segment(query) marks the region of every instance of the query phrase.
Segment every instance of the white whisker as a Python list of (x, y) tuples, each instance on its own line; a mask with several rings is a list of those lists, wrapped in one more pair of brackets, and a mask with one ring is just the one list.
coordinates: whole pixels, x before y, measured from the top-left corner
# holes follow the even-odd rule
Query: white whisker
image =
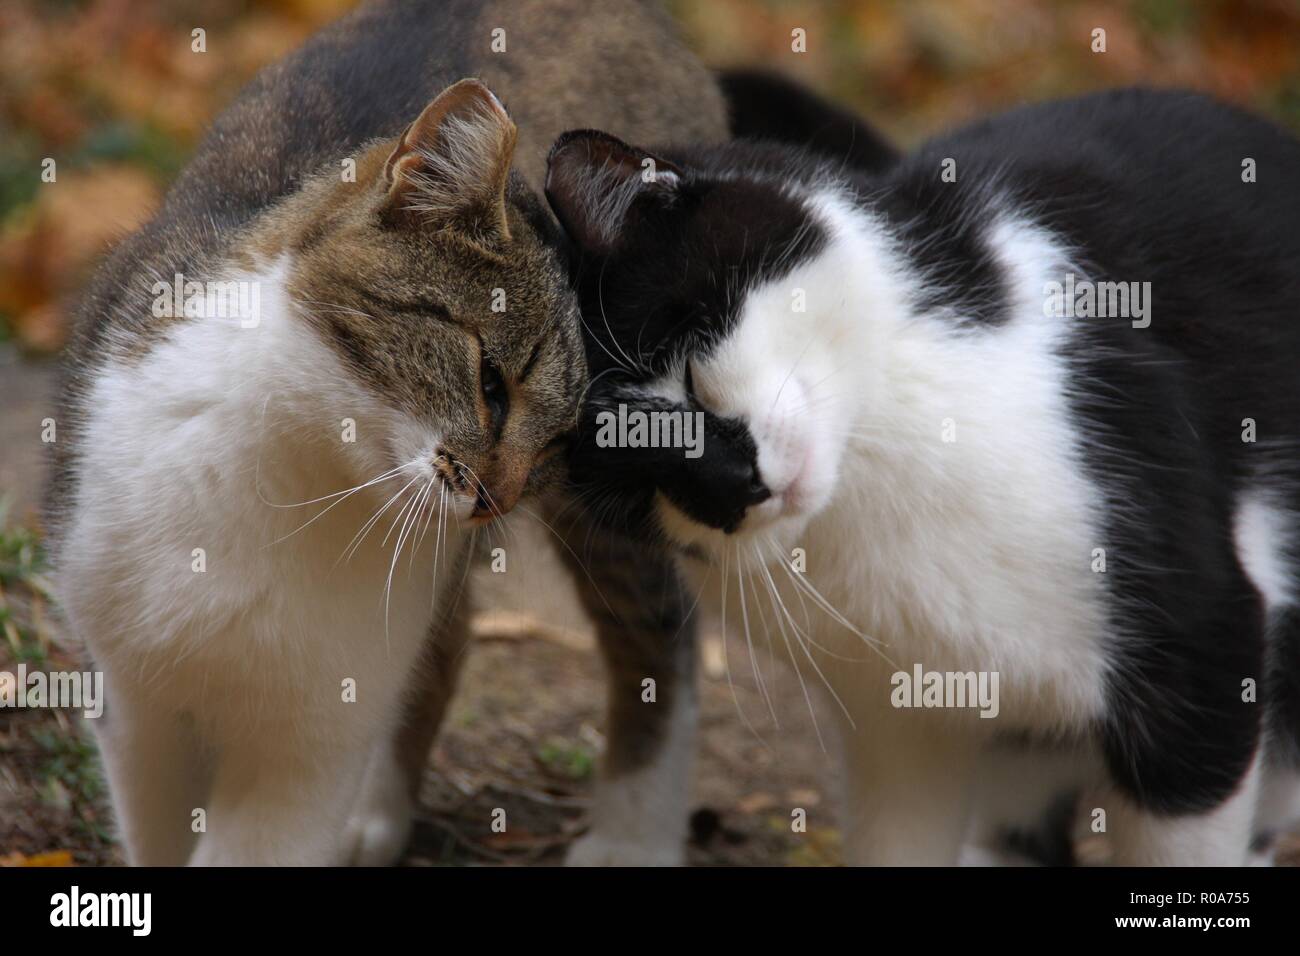
[(398, 468), (384, 475), (350, 489), (307, 502), (303, 502), (298, 505), (277, 505), (267, 502), (263, 497), (263, 502), (273, 507), (294, 507), (326, 500), (333, 497), (342, 496), (295, 529), (263, 546), (270, 547), (280, 543), (297, 534), (306, 528), (353, 495), (365, 489), (397, 477)]
[(752, 642), (747, 602), (745, 594), (745, 579), (750, 575), (744, 574), (743, 562), (739, 560), (739, 549), (738, 549), (737, 572), (737, 578), (746, 642), (751, 659), (751, 663), (759, 689), (767, 705), (776, 729), (780, 727), (779, 720), (766, 685), (765, 680), (758, 665)]
[(731, 672), (727, 647), (727, 591), (729, 579), (729, 567), (730, 552), (724, 548), (723, 555), (724, 563), (721, 578), (721, 631), (723, 643), (722, 655), (725, 675), (738, 713), (745, 727), (762, 743), (766, 746), (766, 742), (754, 727), (747, 716), (737, 694)]
[(401, 497), (404, 492), (419, 480), (418, 476), (413, 478), (386, 502), (363, 526), (344, 549), (334, 566), (351, 559), (373, 526), (392, 505)]

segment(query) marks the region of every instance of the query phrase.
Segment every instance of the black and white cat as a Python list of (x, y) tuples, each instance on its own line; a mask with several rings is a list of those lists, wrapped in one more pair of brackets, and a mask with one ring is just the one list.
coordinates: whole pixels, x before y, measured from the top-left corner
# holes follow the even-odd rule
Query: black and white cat
[[(1237, 864), (1300, 809), (1300, 143), (1276, 126), (1198, 95), (1129, 90), (1020, 109), (933, 140), (871, 178), (787, 147), (743, 143), (649, 153), (592, 130), (565, 134), (551, 153), (547, 196), (574, 242), (593, 378), (572, 474), (610, 523), (660, 538), (679, 553), (697, 588), (751, 639), (785, 650), (803, 685), (828, 691), (847, 784), (846, 857), (856, 863), (952, 863), (958, 859), (979, 789), (1008, 792), (1030, 814), (1066, 788), (1089, 794), (1084, 809), (1114, 863)], [(703, 455), (612, 442), (600, 430), (619, 409), (651, 413), (703, 415)]]

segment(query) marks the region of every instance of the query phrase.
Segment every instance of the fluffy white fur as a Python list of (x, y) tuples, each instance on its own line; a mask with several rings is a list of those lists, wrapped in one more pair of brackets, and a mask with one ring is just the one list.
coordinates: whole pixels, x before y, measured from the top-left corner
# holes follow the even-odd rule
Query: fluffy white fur
[[(846, 786), (846, 858), (861, 864), (948, 864), (957, 862), (981, 779), (985, 791), (1005, 792), (984, 752), (994, 731), (1081, 731), (1102, 712), (1107, 656), (1102, 576), (1090, 568), (1102, 505), (1078, 458), (1082, 446), (1067, 411), (1068, 384), (1059, 349), (1070, 325), (1043, 315), (1044, 282), (1070, 269), (1067, 250), (1041, 228), (1007, 215), (997, 221), (992, 244), (1011, 278), (1012, 318), (1000, 327), (962, 330), (960, 316), (928, 314), (913, 307), (916, 279), (877, 222), (827, 191), (807, 201), (832, 238), (824, 250), (783, 278), (747, 293), (735, 331), (705, 360), (692, 360), (695, 391), (706, 408), (747, 421), (756, 443), (761, 474), (773, 493), (732, 536), (701, 526), (661, 499), (659, 516), (671, 536), (709, 556), (688, 566), (707, 600), (719, 601), (730, 625), (785, 650), (802, 683), (830, 693)], [(1116, 797), (1106, 802), (1115, 858), (1134, 863), (1243, 863), (1259, 783), (1256, 769), (1234, 797), (1215, 812), (1163, 822)], [(928, 671), (998, 671), (1001, 712), (996, 720), (982, 720), (975, 709), (895, 709), (890, 702), (890, 675), (920, 662)], [(1259, 551), (1269, 521), (1246, 514), (1247, 550)], [(1085, 753), (1079, 780), (1053, 782), (1096, 786)], [(806, 551), (806, 574), (788, 567), (795, 547)], [(1260, 575), (1273, 591), (1283, 574), (1267, 567)], [(793, 311), (796, 289), (806, 294), (806, 312)], [(1033, 773), (1009, 763), (1004, 774)]]
[[(72, 629), (85, 640), (106, 678), (107, 713), (96, 727), (129, 860), (138, 864), (306, 864), (377, 862), (400, 849), (409, 807), (392, 799), (390, 778), (374, 778), (352, 826), (348, 825), (371, 761), (382, 770), (401, 707), (404, 684), (433, 618), (434, 528), (415, 546), (438, 502), (437, 488), (419, 506), (398, 510), (434, 477), (430, 465), (438, 435), (383, 403), (349, 374), (285, 296), (292, 262), (280, 259), (260, 274), (233, 277), (261, 283), (261, 318), (253, 329), (218, 317), (179, 322), (144, 358), (115, 360), (97, 379), (87, 405), (78, 496), (63, 548), (59, 587)], [(459, 524), (473, 504), (457, 497), (441, 527), (443, 553), (460, 546)], [(354, 535), (403, 485), (408, 487), (346, 559)], [(398, 468), (402, 470), (351, 495), (335, 495)], [(356, 420), (356, 443), (343, 441), (343, 419)], [(193, 571), (194, 549), (205, 550), (206, 571)], [(356, 703), (344, 702), (343, 684), (355, 680)], [(193, 832), (197, 809), (206, 814), (206, 832)]]

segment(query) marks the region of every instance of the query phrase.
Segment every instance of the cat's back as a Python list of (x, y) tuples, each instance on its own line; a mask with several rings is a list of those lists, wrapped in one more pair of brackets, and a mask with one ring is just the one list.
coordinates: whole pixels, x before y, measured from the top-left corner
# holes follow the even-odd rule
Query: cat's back
[[(920, 214), (928, 228), (989, 244), (997, 215), (1004, 212), (1047, 229), (1069, 253), (1082, 278), (1146, 287), (1148, 316), (1135, 328), (1121, 318), (1076, 319), (1072, 337), (1076, 350), (1116, 364), (1135, 358), (1148, 363), (1146, 377), (1165, 375), (1196, 382), (1200, 402), (1241, 411), (1234, 421), (1266, 409), (1278, 415), (1293, 432), (1300, 413), (1300, 383), (1290, 371), (1300, 355), (1300, 153), (1300, 140), (1279, 126), (1243, 110), (1192, 92), (1126, 89), (1019, 108), (934, 139), (910, 154), (890, 176), (888, 213), (901, 224)], [(955, 162), (955, 183), (940, 176), (946, 160)]]
[(895, 181), (923, 193), (920, 181), (939, 178), (934, 172), (944, 157), (956, 160), (958, 193), (1006, 193), (1016, 197), (1025, 211), (1077, 243), (1104, 266), (1145, 268), (1150, 281), (1174, 277), (1181, 269), (1192, 282), (1206, 270), (1189, 268), (1211, 254), (1223, 268), (1209, 271), (1219, 276), (1251, 260), (1300, 262), (1300, 232), (1293, 227), (1300, 214), (1300, 139), (1266, 119), (1199, 93), (1130, 88), (1018, 108), (934, 139), (907, 158)]
[(1088, 168), (1092, 177), (1148, 184), (1154, 176), (1180, 185), (1195, 182), (1217, 170), (1219, 158), (1227, 158), (1238, 181), (1245, 157), (1280, 162), (1284, 171), (1300, 152), (1296, 136), (1271, 121), (1201, 92), (1131, 87), (1017, 107), (931, 138), (904, 159), (905, 166), (918, 167), (938, 152), (963, 156), (981, 171), (991, 165), (1024, 174), (1036, 169)]
[[(171, 275), (218, 249), (244, 223), (297, 187), (326, 161), (345, 159), (347, 152), (371, 140), (396, 136), (441, 89), (463, 76), (480, 76), (505, 102), (520, 130), (516, 166), (536, 188), (541, 184), (547, 147), (564, 129), (577, 125), (601, 125), (645, 138), (717, 140), (726, 136), (725, 106), (714, 79), (679, 41), (668, 15), (652, 0), (557, 0), (525, 5), (497, 0), (375, 0), (324, 29), (294, 53), (262, 70), (214, 122), (150, 222), (120, 245), (87, 289), (80, 326), (110, 322), (126, 288), (141, 273)], [(98, 342), (80, 342), (84, 352)]]
[[(506, 0), (380, 0), (366, 4), (316, 35), (295, 53), (261, 71), (217, 119), (168, 197), (160, 217), (185, 219), (214, 214), (239, 222), (289, 191), (323, 163), (368, 140), (396, 136), (442, 88), (465, 76), (478, 76), (504, 101), (519, 129), (518, 168), (535, 188), (541, 186), (546, 148), (565, 128), (581, 119), (635, 130), (638, 135), (716, 140), (725, 136), (725, 107), (714, 79), (676, 37), (674, 26), (655, 0), (547, 0), (537, 5)], [(690, 96), (693, 106), (689, 114), (676, 105)]]

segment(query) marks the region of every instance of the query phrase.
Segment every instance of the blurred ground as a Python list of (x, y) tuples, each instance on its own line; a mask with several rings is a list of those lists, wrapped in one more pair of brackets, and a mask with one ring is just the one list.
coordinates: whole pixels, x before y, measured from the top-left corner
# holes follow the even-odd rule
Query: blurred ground
[[(40, 422), (49, 412), (53, 356), (67, 338), (67, 305), (107, 245), (148, 217), (210, 119), (256, 70), (353, 4), (344, 0), (7, 0), (0, 7), (0, 502), (0, 671), (15, 665), (75, 668), (75, 649), (63, 645), (47, 605), (35, 505), (41, 480)], [(1015, 103), (1135, 82), (1206, 89), (1300, 129), (1300, 5), (1292, 0), (967, 0), (668, 0), (692, 46), (714, 66), (759, 64), (788, 73), (860, 110), (903, 144), (939, 129)], [(602, 690), (596, 658), (562, 581), (541, 567), (505, 589), (488, 579), (484, 607), (529, 608), (544, 620), (486, 617), (426, 780), (424, 813), (409, 862), (554, 862), (580, 823), (600, 738)], [(735, 697), (723, 676), (717, 637), (705, 646), (702, 747), (696, 788), (698, 864), (836, 862), (833, 809), (802, 695), (792, 676), (782, 675), (773, 693), (782, 729), (769, 726), (746, 659), (734, 659)], [(117, 862), (94, 751), (62, 712), (0, 710), (0, 861)], [(508, 838), (487, 828), (491, 808), (506, 807), (511, 824)], [(790, 809), (808, 810), (809, 834), (791, 833)], [(208, 53), (190, 52), (193, 29), (205, 29)], [(763, 745), (739, 720), (738, 703), (768, 741)], [(1106, 29), (1106, 53), (1091, 52), (1092, 30)], [(806, 31), (806, 53), (791, 51), (791, 30)], [(40, 179), (44, 159), (56, 159), (56, 183)]]

